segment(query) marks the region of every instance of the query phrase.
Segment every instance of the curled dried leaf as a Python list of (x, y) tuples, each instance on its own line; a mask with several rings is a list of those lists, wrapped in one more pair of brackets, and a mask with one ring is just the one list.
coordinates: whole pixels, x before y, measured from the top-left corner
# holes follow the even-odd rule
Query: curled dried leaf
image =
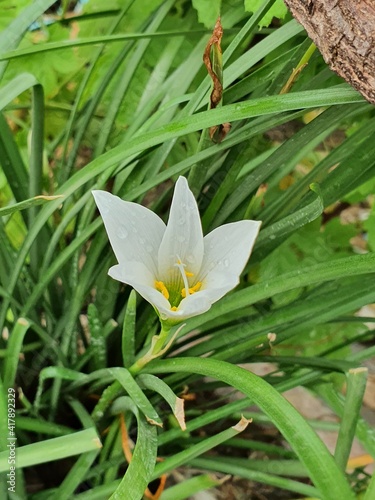
[(234, 426), (231, 427), (238, 432), (243, 432), (246, 428), (248, 425), (248, 424), (252, 422), (252, 419), (246, 419), (242, 414), (241, 419), (241, 420)]
[(151, 418), (146, 415), (145, 415), (147, 422), (151, 425), (157, 426), (161, 428), (163, 428), (163, 424), (158, 422)]
[(216, 22), (216, 23), (212, 34), (206, 46), (203, 57), (203, 60), (209, 74), (213, 82), (213, 89), (210, 98), (210, 109), (214, 109), (221, 102), (223, 89), (222, 72), (222, 60), (221, 41), (223, 34), (220, 16)]
[[(216, 23), (212, 34), (206, 46), (203, 56), (203, 61), (212, 80), (213, 84), (213, 89), (210, 96), (210, 109), (214, 109), (221, 105), (223, 96), (223, 79), (221, 42), (223, 34), (223, 30), (220, 17), (219, 17)], [(210, 139), (214, 142), (221, 142), (229, 132), (231, 127), (230, 123), (226, 123), (214, 126), (209, 129), (209, 133)]]
[(175, 405), (173, 411), (174, 415), (178, 422), (180, 426), (181, 430), (185, 431), (186, 429), (185, 417), (184, 408), (184, 399), (176, 397)]

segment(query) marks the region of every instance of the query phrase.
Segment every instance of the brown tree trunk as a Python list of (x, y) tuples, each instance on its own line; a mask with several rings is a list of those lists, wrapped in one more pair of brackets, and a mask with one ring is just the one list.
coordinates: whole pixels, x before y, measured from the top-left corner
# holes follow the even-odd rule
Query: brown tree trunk
[(363, 95), (369, 101), (375, 105), (375, 0), (284, 0), (293, 15), (303, 26), (322, 54), (325, 60), (330, 67)]

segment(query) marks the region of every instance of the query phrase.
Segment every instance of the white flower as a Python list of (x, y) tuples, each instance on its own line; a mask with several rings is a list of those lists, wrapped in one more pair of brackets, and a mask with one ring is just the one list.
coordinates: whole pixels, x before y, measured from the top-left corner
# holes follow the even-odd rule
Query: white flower
[(217, 228), (203, 238), (201, 223), (197, 204), (185, 178), (180, 176), (176, 184), (167, 226), (155, 213), (139, 204), (125, 201), (105, 191), (92, 191), (101, 215), (112, 247), (119, 264), (109, 269), (109, 276), (131, 286), (158, 311), (161, 319), (174, 324), (193, 316), (206, 312), (211, 306), (239, 283), (239, 277), (249, 257), (261, 224), (257, 221), (245, 220), (227, 224)]

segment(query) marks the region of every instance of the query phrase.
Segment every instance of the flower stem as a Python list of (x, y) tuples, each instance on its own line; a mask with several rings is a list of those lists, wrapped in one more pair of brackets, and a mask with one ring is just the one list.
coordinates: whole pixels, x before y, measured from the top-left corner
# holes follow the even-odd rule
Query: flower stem
[(161, 330), (159, 335), (155, 335), (152, 339), (151, 346), (148, 352), (142, 357), (135, 362), (129, 369), (130, 373), (134, 376), (136, 374), (148, 363), (152, 360), (163, 354), (163, 348), (172, 327), (162, 322), (161, 325)]

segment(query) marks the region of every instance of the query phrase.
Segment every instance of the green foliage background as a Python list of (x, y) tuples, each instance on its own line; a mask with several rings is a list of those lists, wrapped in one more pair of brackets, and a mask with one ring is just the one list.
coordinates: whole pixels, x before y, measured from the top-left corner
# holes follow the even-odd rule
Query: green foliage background
[[(0, 366), (0, 498), (22, 499), (119, 498), (142, 499), (147, 483), (179, 467), (200, 471), (181, 485), (168, 483), (160, 500), (188, 498), (198, 491), (219, 485), (206, 471), (235, 475), (304, 497), (373, 499), (375, 481), (358, 472), (350, 476), (345, 471), (354, 433), (370, 455), (375, 456), (373, 429), (359, 415), (367, 372), (356, 369), (374, 354), (372, 320), (354, 315), (362, 306), (374, 303), (375, 241), (375, 120), (373, 107), (328, 69), (300, 26), (288, 15), (281, 1), (160, 1), (91, 0), (72, 16), (66, 1), (58, 12), (49, 9), (54, 1), (0, 3), (0, 243)], [(127, 200), (145, 204), (166, 220), (174, 183), (179, 175), (185, 175), (197, 197), (205, 233), (226, 222), (250, 218), (263, 221), (262, 230), (239, 286), (205, 314), (189, 320), (165, 358), (146, 366), (142, 374), (133, 378), (127, 368), (145, 352), (160, 326), (152, 307), (106, 274), (114, 259), (91, 195), (91, 189), (107, 189)], [(323, 424), (305, 419), (281, 396), (284, 391), (301, 385), (326, 402), (340, 418), (336, 450), (333, 457), (312, 428)], [(202, 55), (219, 11), (223, 22), (224, 105), (208, 111), (211, 83), (202, 62)], [(9, 388), (16, 388), (17, 475), (15, 493), (8, 491), (7, 402)], [(233, 427), (241, 412), (255, 421), (279, 430), (291, 451), (248, 430), (241, 435)], [(187, 430), (181, 430), (173, 416), (174, 405), (186, 386), (198, 401), (186, 403)], [(263, 361), (275, 363), (275, 372), (261, 379), (235, 365)], [(124, 415), (130, 438), (136, 442), (130, 465), (123, 455), (120, 415)], [(229, 122), (233, 127), (221, 144), (208, 141), (207, 128)], [(245, 395), (237, 401), (219, 400), (215, 390), (226, 384)], [(281, 92), (294, 69), (304, 62), (308, 63), (287, 93)], [(267, 460), (244, 459), (238, 451), (245, 448), (260, 451)], [(213, 450), (225, 443), (225, 460)], [(257, 405), (257, 414), (246, 412), (251, 402)], [(35, 492), (29, 487), (36, 479), (41, 488)], [(354, 343), (363, 345), (359, 353), (351, 348)], [(51, 482), (45, 480), (46, 471), (53, 471)], [(344, 398), (341, 390), (345, 380), (348, 388)], [(163, 430), (149, 423), (163, 423)], [(345, 208), (352, 217), (344, 220)]]

